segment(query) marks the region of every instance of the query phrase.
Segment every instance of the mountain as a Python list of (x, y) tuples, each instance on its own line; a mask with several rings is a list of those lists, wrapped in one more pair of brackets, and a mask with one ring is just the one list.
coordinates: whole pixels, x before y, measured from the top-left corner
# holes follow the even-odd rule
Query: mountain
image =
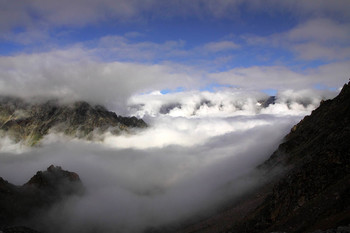
[(136, 128), (144, 128), (148, 125), (142, 120), (135, 117), (125, 117), (119, 116), (113, 112), (107, 110), (102, 106), (99, 105), (93, 106), (86, 102), (82, 101), (76, 102), (69, 104), (62, 104), (54, 100), (44, 102), (30, 103), (18, 98), (8, 97), (0, 97), (0, 135), (6, 135), (16, 142), (22, 141), (29, 145), (35, 145), (46, 135), (51, 131), (62, 133), (75, 137), (88, 139), (92, 139), (95, 133), (103, 133), (109, 130), (114, 134), (118, 134), (122, 132), (130, 132)]
[[(178, 232), (247, 232), (251, 233), (258, 232), (315, 232), (321, 230), (333, 229), (326, 232), (345, 232), (350, 232), (350, 125), (350, 83), (344, 85), (339, 95), (334, 99), (321, 102), (320, 106), (291, 129), (291, 131), (270, 158), (257, 168), (265, 177), (275, 177), (267, 183), (248, 194), (237, 203), (227, 208), (222, 212), (198, 223), (187, 227)], [(349, 225), (349, 227), (340, 227), (338, 231), (336, 227)]]
[(75, 195), (82, 195), (84, 192), (84, 187), (79, 177), (76, 173), (63, 170), (61, 167), (51, 165), (46, 171), (38, 171), (28, 182), (21, 186), (17, 186), (12, 184), (0, 177), (0, 232), (37, 232), (28, 228), (16, 226), (17, 223), (22, 223), (22, 221), (34, 216), (42, 210), (51, 206), (68, 196)]

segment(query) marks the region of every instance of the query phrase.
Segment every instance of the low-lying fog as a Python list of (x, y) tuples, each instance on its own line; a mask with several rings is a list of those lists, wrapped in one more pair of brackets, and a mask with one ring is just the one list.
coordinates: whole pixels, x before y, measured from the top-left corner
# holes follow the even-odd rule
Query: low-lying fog
[(87, 189), (86, 195), (79, 197), (72, 197), (56, 205), (41, 216), (35, 216), (31, 222), (36, 229), (51, 232), (141, 232), (146, 229), (174, 223), (213, 209), (221, 203), (243, 193), (260, 181), (252, 176), (245, 176), (257, 165), (265, 160), (277, 147), (292, 126), (317, 107), (321, 99), (332, 97), (335, 93), (305, 92), (284, 92), (278, 96), (275, 104), (263, 109), (258, 102), (265, 95), (224, 92), (211, 93), (207, 92), (195, 92), (166, 94), (152, 93), (129, 98), (130, 114), (143, 117), (150, 127), (131, 135), (114, 136), (108, 133), (103, 136), (103, 140), (94, 142), (68, 138), (62, 135), (50, 134), (42, 142), (41, 147), (27, 148), (3, 138), (0, 143), (0, 176), (12, 183), (20, 185), (24, 183), (39, 170), (43, 170), (52, 164), (60, 166), (64, 169), (78, 173)]

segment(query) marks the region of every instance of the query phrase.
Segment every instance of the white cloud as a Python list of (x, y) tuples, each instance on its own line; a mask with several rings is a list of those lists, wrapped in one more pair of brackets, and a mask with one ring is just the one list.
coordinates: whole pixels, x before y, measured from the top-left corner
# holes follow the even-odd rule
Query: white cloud
[(321, 84), (330, 87), (334, 87), (338, 88), (347, 82), (350, 70), (349, 62), (339, 62), (319, 66), (319, 67), (312, 69), (308, 69), (301, 71), (294, 71), (284, 66), (256, 66), (245, 68), (235, 68), (228, 71), (210, 74), (209, 77), (216, 82), (223, 84), (236, 85), (245, 89), (267, 89), (271, 88), (279, 90), (289, 89), (290, 88), (295, 89), (312, 88), (317, 84)]
[(298, 44), (293, 46), (293, 50), (298, 54), (299, 58), (306, 60), (315, 60), (319, 59), (324, 60), (334, 60), (341, 59), (341, 60), (350, 58), (350, 46), (348, 47), (341, 47), (337, 45), (333, 45), (325, 46), (315, 43), (301, 43), (303, 44)]
[[(212, 128), (214, 134), (216, 128), (221, 128), (218, 126), (210, 126), (214, 117), (219, 122), (223, 120), (227, 122), (231, 116), (235, 124), (223, 126), (227, 131), (224, 133), (239, 130), (240, 130), (239, 124), (241, 116), (255, 116), (261, 114), (272, 114), (280, 116), (295, 115), (303, 115), (308, 114), (319, 105), (322, 100), (333, 98), (337, 93), (337, 91), (308, 89), (294, 90), (282, 90), (278, 92), (275, 100), (275, 104), (271, 103), (268, 107), (262, 104), (270, 97), (263, 93), (237, 89), (228, 89), (223, 91), (211, 92), (188, 91), (168, 94), (152, 93), (132, 96), (128, 101), (131, 114), (148, 120), (152, 124), (154, 117), (160, 122), (164, 122), (164, 126), (171, 127), (171, 121), (177, 122), (174, 127), (178, 137), (184, 139), (190, 135), (198, 133), (196, 137), (201, 141), (207, 137), (199, 128), (207, 129)], [(193, 128), (187, 128), (186, 124), (182, 124), (189, 119), (199, 119), (200, 124)], [(152, 131), (146, 132), (143, 135), (152, 135)], [(179, 129), (176, 127), (184, 125), (186, 126)], [(169, 123), (167, 117), (171, 117)], [(206, 123), (205, 119), (209, 120)], [(179, 144), (184, 146), (184, 143)]]
[(323, 18), (319, 18), (317, 19), (313, 19), (301, 24), (289, 31), (285, 34), (286, 38), (291, 41), (302, 41), (309, 40), (321, 42), (325, 42), (340, 43), (347, 42), (350, 38), (350, 31), (348, 23), (339, 23), (335, 21), (329, 19)]
[[(67, 199), (60, 203), (42, 216), (36, 216), (37, 224), (30, 218), (31, 226), (38, 230), (53, 229), (58, 232), (88, 232), (92, 229), (98, 229), (103, 232), (117, 231), (122, 232), (140, 232), (149, 227), (157, 227), (170, 223), (175, 223), (204, 211), (210, 210), (223, 201), (240, 195), (260, 181), (256, 176), (249, 176), (242, 179), (237, 179), (250, 173), (255, 166), (266, 159), (277, 145), (279, 140), (300, 117), (278, 117), (271, 115), (221, 119), (215, 118), (190, 119), (178, 118), (156, 118), (150, 131), (125, 138), (129, 142), (112, 138), (104, 143), (75, 140), (61, 139), (56, 135), (50, 135), (49, 139), (44, 140), (43, 145), (15, 155), (0, 151), (0, 176), (16, 184), (23, 184), (37, 171), (54, 164), (79, 174), (88, 192), (84, 196)], [(111, 146), (112, 141), (116, 144)]]
[(24, 97), (37, 96), (46, 96), (67, 99), (80, 99), (105, 104), (109, 104), (119, 102), (120, 107), (125, 107), (126, 99), (133, 94), (152, 90), (154, 88), (160, 89), (167, 88), (176, 80), (177, 85), (185, 87), (189, 87), (197, 82), (195, 75), (191, 76), (185, 73), (179, 72), (175, 72), (171, 66), (163, 65), (145, 65), (136, 63), (106, 62), (105, 63), (98, 61), (87, 51), (77, 48), (73, 48), (66, 50), (61, 50), (44, 53), (3, 57), (0, 58), (0, 69), (1, 73), (0, 84), (0, 90), (3, 95), (16, 95)]
[[(347, 82), (350, 70), (348, 62), (334, 63), (320, 66), (316, 68), (299, 71), (294, 71), (282, 66), (256, 66), (245, 68), (236, 68), (223, 72), (211, 73), (201, 67), (197, 68), (173, 63), (166, 63), (159, 65), (154, 65), (126, 62), (104, 62), (97, 59), (94, 50), (83, 49), (77, 46), (66, 50), (55, 50), (50, 52), (33, 54), (22, 54), (11, 56), (4, 56), (0, 58), (0, 90), (3, 95), (16, 95), (24, 97), (42, 96), (68, 99), (81, 99), (95, 103), (104, 104), (121, 113), (126, 114), (126, 102), (132, 95), (156, 90), (169, 89), (180, 87), (187, 89), (198, 89), (211, 83), (215, 83), (234, 86), (253, 91), (273, 88), (278, 90), (311, 88), (319, 84), (327, 87), (338, 88)], [(187, 105), (194, 104), (188, 110), (190, 115), (197, 103), (188, 97)], [(204, 107), (196, 111), (214, 111)], [(205, 99), (207, 94), (203, 92), (201, 98)], [(218, 94), (216, 97), (218, 102), (222, 98)], [(115, 106), (116, 101), (120, 104)], [(207, 98), (214, 98), (212, 95)], [(174, 109), (173, 114), (177, 114)]]
[(261, 119), (251, 119), (249, 120), (237, 118), (225, 119), (220, 118), (192, 119), (181, 117), (162, 116), (164, 117), (158, 117), (151, 122), (152, 127), (141, 132), (134, 136), (127, 135), (115, 136), (109, 134), (105, 135), (104, 143), (112, 147), (119, 148), (135, 148), (139, 149), (156, 148), (161, 148), (174, 145), (186, 147), (190, 147), (204, 144), (211, 138), (235, 132), (241, 132), (260, 126), (271, 125), (271, 122)]

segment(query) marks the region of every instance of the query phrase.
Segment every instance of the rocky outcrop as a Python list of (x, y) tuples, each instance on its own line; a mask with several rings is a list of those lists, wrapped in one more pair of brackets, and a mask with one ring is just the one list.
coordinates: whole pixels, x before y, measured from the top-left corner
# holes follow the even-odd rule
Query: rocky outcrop
[(130, 132), (135, 128), (144, 128), (148, 126), (144, 121), (135, 117), (123, 117), (107, 110), (102, 106), (99, 105), (93, 106), (86, 102), (81, 101), (70, 104), (61, 104), (57, 101), (53, 100), (34, 104), (28, 103), (21, 99), (8, 97), (0, 97), (0, 134), (6, 135), (17, 142), (22, 141), (29, 145), (34, 145), (38, 143), (40, 139), (51, 131), (60, 132), (75, 137), (88, 139), (92, 139), (95, 133), (102, 133), (108, 130), (114, 134), (118, 134), (122, 132)]
[(258, 103), (260, 103), (262, 108), (266, 108), (271, 105), (276, 103), (276, 96), (270, 96), (269, 98), (262, 100), (258, 101)]
[(10, 230), (6, 231), (4, 229), (12, 229), (16, 224), (21, 223), (21, 220), (32, 217), (41, 210), (45, 209), (71, 195), (82, 195), (84, 192), (84, 187), (79, 177), (76, 173), (63, 170), (62, 168), (51, 165), (46, 171), (38, 171), (28, 182), (21, 186), (16, 186), (8, 182), (0, 177), (0, 230), (7, 232), (11, 232)]

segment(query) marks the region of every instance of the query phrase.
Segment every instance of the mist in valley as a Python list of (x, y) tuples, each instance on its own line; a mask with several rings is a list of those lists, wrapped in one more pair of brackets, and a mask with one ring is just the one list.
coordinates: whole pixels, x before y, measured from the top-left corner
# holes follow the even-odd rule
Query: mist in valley
[(289, 91), (278, 94), (274, 103), (263, 107), (260, 99), (269, 98), (266, 94), (254, 92), (240, 92), (236, 90), (220, 92), (187, 92), (163, 94), (154, 92), (146, 94), (132, 96), (128, 101), (129, 115), (141, 117), (149, 124), (148, 128), (118, 135), (108, 132), (98, 136), (99, 140), (87, 141), (52, 132), (44, 138), (38, 146), (28, 147), (20, 143), (13, 143), (9, 137), (2, 137), (0, 144), (0, 176), (12, 183), (22, 185), (39, 170), (44, 170), (50, 165), (62, 166), (63, 169), (78, 173), (87, 190), (83, 196), (72, 196), (23, 222), (36, 229), (46, 232), (141, 232), (166, 226), (176, 226), (192, 218), (198, 218), (213, 212), (225, 202), (231, 201), (265, 181), (254, 170), (256, 166), (266, 160), (282, 141), (292, 126), (317, 107), (320, 101), (337, 93), (331, 92), (306, 90), (297, 92)]

